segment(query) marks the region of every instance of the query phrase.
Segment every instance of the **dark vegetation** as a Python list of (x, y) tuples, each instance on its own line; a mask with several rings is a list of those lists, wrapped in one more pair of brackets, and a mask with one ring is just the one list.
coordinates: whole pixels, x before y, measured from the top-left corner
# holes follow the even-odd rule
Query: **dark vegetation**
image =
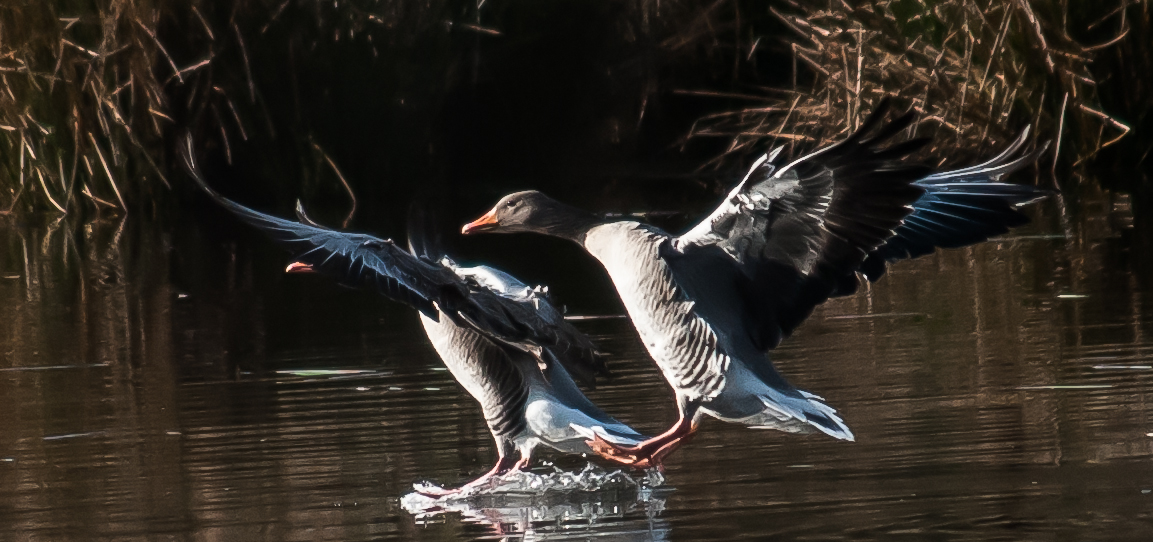
[[(790, 144), (789, 152), (809, 149), (847, 133), (883, 95), (894, 94), (921, 114), (913, 133), (933, 136), (932, 159), (953, 163), (987, 154), (1028, 125), (1036, 138), (1060, 141), (1058, 159), (1046, 158), (1038, 174), (1054, 173), (1064, 187), (1110, 188), (1147, 195), (1153, 120), (1152, 1), (1008, 0), (741, 1), (509, 2), (366, 0), (262, 0), (163, 2), (140, 0), (13, 0), (0, 5), (0, 212), (165, 214), (177, 202), (198, 200), (174, 166), (175, 138), (190, 130), (233, 195), (285, 209), (301, 195), (331, 224), (345, 222), (351, 207), (392, 209), (417, 194), (449, 192), (482, 200), (471, 213), (506, 189), (533, 186), (604, 208), (654, 186), (687, 187), (646, 197), (646, 207), (671, 206), (726, 185), (741, 166), (771, 145)], [(361, 226), (401, 219), (357, 216)]]

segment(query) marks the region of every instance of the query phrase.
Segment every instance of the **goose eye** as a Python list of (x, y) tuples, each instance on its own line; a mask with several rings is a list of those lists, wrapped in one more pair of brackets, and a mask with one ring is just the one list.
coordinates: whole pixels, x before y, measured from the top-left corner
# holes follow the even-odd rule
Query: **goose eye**
[(506, 207), (511, 208), (515, 207), (518, 203), (518, 200), (512, 200), (506, 203)]

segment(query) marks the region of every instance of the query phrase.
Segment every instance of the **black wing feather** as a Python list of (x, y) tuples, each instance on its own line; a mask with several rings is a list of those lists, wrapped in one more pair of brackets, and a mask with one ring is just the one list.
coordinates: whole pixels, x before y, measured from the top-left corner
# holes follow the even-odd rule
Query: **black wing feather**
[[(890, 103), (886, 98), (850, 137), (777, 169), (768, 155), (757, 162), (746, 177), (708, 218), (674, 241), (674, 252), (702, 260), (728, 257), (742, 272), (737, 285), (743, 300), (742, 314), (753, 343), (764, 349), (773, 348), (809, 315), (815, 306), (831, 297), (851, 294), (858, 289), (858, 270), (874, 281), (884, 273), (885, 263), (926, 254), (938, 247), (958, 247), (982, 241), (1027, 221), (1015, 208), (1045, 194), (1036, 188), (997, 182), (1001, 177), (1035, 161), (1044, 148), (1020, 155), (1028, 131), (1002, 153), (984, 164), (935, 174), (926, 166), (908, 163), (905, 159), (928, 142), (924, 139), (892, 142), (914, 119), (909, 113), (885, 123)], [(686, 261), (677, 263), (686, 273), (691, 273)]]
[[(922, 195), (924, 189), (913, 184), (930, 172), (927, 167), (898, 161), (922, 147), (926, 140), (912, 140), (893, 144), (889, 141), (912, 122), (911, 114), (902, 115), (888, 123), (883, 123), (890, 104), (886, 98), (853, 134), (843, 141), (795, 161), (774, 174), (774, 178), (785, 178), (792, 170), (802, 184), (831, 186), (828, 207), (820, 217), (821, 235), (813, 264), (808, 266), (792, 265), (787, 261), (764, 259), (745, 266), (749, 282), (743, 287), (752, 305), (747, 309), (752, 323), (748, 328), (755, 345), (763, 349), (773, 348), (808, 316), (816, 306), (835, 294), (854, 288), (852, 276), (868, 254), (888, 240), (912, 210), (910, 205)], [(770, 226), (768, 238), (783, 233)]]
[(519, 300), (470, 282), (439, 261), (431, 259), (437, 248), (429, 245), (423, 257), (418, 257), (389, 240), (369, 235), (336, 231), (312, 222), (298, 203), (297, 215), (301, 222), (289, 221), (261, 213), (227, 199), (216, 192), (205, 182), (193, 158), (191, 143), (182, 152), (188, 173), (208, 195), (243, 221), (264, 232), (274, 241), (294, 254), (294, 260), (311, 265), (313, 269), (346, 285), (368, 289), (405, 304), (438, 321), (441, 315), (450, 318), (455, 324), (475, 330), (490, 339), (526, 351), (534, 351), (538, 348), (550, 348), (571, 372), (589, 384), (594, 374), (606, 372), (603, 359), (586, 336), (574, 328), (553, 310), (542, 310), (541, 304), (548, 302), (529, 296)]
[(469, 292), (460, 279), (450, 270), (423, 262), (397, 246), (391, 240), (378, 238), (370, 235), (339, 232), (318, 226), (286, 220), (261, 213), (227, 199), (216, 192), (204, 181), (194, 161), (190, 159), (185, 162), (189, 172), (204, 191), (223, 207), (248, 224), (260, 230), (294, 255), (294, 260), (309, 264), (317, 271), (335, 278), (342, 283), (354, 287), (368, 287), (385, 296), (413, 307), (433, 319), (438, 319), (438, 312), (434, 302), (442, 309), (450, 311), (459, 310), (464, 306)]
[(1026, 129), (1018, 139), (999, 155), (980, 165), (932, 174), (915, 183), (926, 191), (913, 205), (913, 212), (885, 243), (871, 252), (861, 265), (860, 270), (870, 281), (876, 281), (885, 273), (887, 264), (930, 254), (938, 248), (959, 248), (985, 241), (994, 236), (1005, 234), (1012, 228), (1026, 224), (1029, 220), (1017, 208), (1047, 196), (1051, 191), (1033, 186), (999, 182), (999, 178), (1032, 164), (1048, 148), (1046, 143), (1031, 152), (1020, 153), (1029, 133)]

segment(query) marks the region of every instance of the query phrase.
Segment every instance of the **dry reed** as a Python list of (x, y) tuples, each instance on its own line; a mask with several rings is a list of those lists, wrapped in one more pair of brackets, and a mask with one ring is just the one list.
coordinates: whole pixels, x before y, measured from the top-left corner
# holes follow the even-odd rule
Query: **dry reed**
[(165, 109), (164, 91), (153, 70), (153, 57), (162, 49), (150, 27), (155, 25), (157, 14), (148, 2), (113, 0), (97, 8), (77, 2), (56, 6), (46, 2), (16, 2), (0, 7), (0, 131), (0, 189), (7, 193), (0, 196), (0, 212), (48, 207), (64, 213), (86, 199), (100, 206), (112, 199), (123, 213), (127, 208), (125, 197), (156, 189), (152, 186), (123, 186), (126, 178), (137, 173), (136, 159), (146, 163), (151, 183), (166, 184), (165, 175), (153, 160), (137, 150), (161, 138), (160, 112)]
[[(941, 161), (952, 161), (1006, 143), (1028, 125), (1039, 139), (1061, 139), (1064, 154), (1072, 164), (1080, 164), (1127, 135), (1131, 128), (1102, 108), (1098, 99), (1098, 79), (1090, 69), (1094, 58), (1125, 40), (1133, 17), (1149, 17), (1149, 1), (1112, 0), (1092, 10), (1101, 16), (1080, 22), (1069, 19), (1069, 4), (1055, 0), (939, 0), (874, 0), (851, 5), (844, 1), (801, 3), (786, 0), (787, 6), (767, 8), (791, 33), (773, 38), (789, 41), (794, 69), (792, 89), (757, 89), (747, 92), (747, 106), (702, 117), (685, 139), (721, 137), (730, 141), (726, 151), (710, 164), (716, 166), (749, 151), (762, 152), (765, 140), (810, 148), (839, 138), (858, 125), (884, 95), (896, 95), (917, 112), (920, 122), (910, 129), (910, 135), (932, 136), (935, 144), (927, 151)], [(1093, 25), (1111, 25), (1115, 36), (1095, 45), (1082, 45), (1072, 38), (1066, 26), (1080, 24), (1082, 34)]]
[[(231, 104), (219, 81), (212, 83), (212, 61), (231, 48), (235, 49), (239, 36), (223, 43), (204, 15), (204, 2), (177, 5), (147, 0), (103, 0), (93, 3), (64, 0), (58, 2), (18, 1), (0, 5), (0, 213), (46, 209), (64, 213), (85, 208), (127, 213), (129, 209), (154, 201), (169, 189), (164, 140), (175, 124), (173, 111), (188, 105), (184, 121), (191, 122), (219, 103)], [(178, 34), (178, 53), (157, 34), (163, 22), (188, 29)], [(234, 108), (230, 109), (238, 125), (240, 119)], [(189, 50), (198, 56), (188, 62)]]
[[(609, 21), (626, 42), (651, 42), (667, 54), (661, 62), (703, 68), (711, 74), (693, 80), (718, 82), (729, 68), (737, 89), (679, 92), (744, 103), (744, 107), (703, 116), (685, 139), (725, 138), (728, 151), (713, 163), (761, 149), (765, 139), (808, 146), (831, 140), (853, 128), (883, 95), (897, 94), (921, 114), (915, 133), (935, 136), (938, 155), (947, 159), (1005, 142), (1028, 124), (1043, 138), (1059, 140), (1060, 157), (1077, 164), (1130, 135), (1130, 125), (1101, 105), (1102, 77), (1092, 70), (1094, 60), (1117, 51), (1148, 56), (1147, 47), (1131, 41), (1149, 34), (1151, 0), (1108, 0), (1098, 6), (1058, 0), (869, 0), (854, 6), (842, 0), (815, 3), (714, 0), (709, 2), (632, 0)], [(255, 56), (274, 25), (284, 24), (289, 57), (319, 50), (318, 41), (351, 42), (368, 54), (417, 39), (419, 29), (447, 29), (495, 39), (502, 31), (489, 21), (512, 7), (504, 6), (482, 20), (479, 7), (471, 2), (382, 0), (317, 2), (306, 0), (267, 0), (164, 2), (153, 0), (42, 1), (14, 0), (0, 4), (0, 213), (43, 210), (64, 213), (85, 209), (122, 212), (158, 201), (167, 191), (166, 142), (176, 130), (191, 129), (217, 142), (228, 158), (263, 125), (274, 138), (273, 122), (259, 87)], [(784, 40), (794, 66), (791, 88), (768, 88), (753, 60)], [(679, 82), (654, 73), (639, 91), (639, 127), (651, 98)], [(1126, 103), (1148, 103), (1144, 93), (1136, 91), (1120, 99)], [(765, 34), (766, 20), (789, 30), (786, 35)], [(1094, 38), (1085, 46), (1069, 34)], [(265, 116), (263, 124), (249, 121), (257, 112)], [(307, 136), (310, 127), (289, 126)]]

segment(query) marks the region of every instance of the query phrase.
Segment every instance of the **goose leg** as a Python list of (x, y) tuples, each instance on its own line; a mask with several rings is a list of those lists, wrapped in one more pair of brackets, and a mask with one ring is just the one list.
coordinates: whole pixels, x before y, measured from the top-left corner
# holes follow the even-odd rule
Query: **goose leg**
[(642, 466), (642, 468), (649, 468), (654, 467), (663, 472), (663, 459), (682, 445), (686, 443), (695, 435), (697, 427), (694, 423), (686, 432), (675, 437), (663, 445), (653, 453), (649, 461), (650, 465), (646, 466)]
[(495, 476), (504, 474), (514, 469), (520, 469), (522, 461), (526, 466), (528, 462), (524, 459), (514, 462), (510, 455), (502, 455), (492, 469), (483, 475), (457, 488), (448, 489), (442, 488), (422, 488), (416, 489), (416, 492), (424, 496), (436, 498), (458, 494), (468, 488), (474, 487), (483, 483)]
[(682, 404), (680, 410), (680, 416), (676, 423), (662, 434), (633, 446), (626, 446), (613, 443), (601, 438), (599, 434), (594, 434), (593, 440), (587, 441), (590, 448), (599, 455), (613, 462), (638, 469), (658, 468), (663, 469), (662, 463), (665, 458), (688, 440), (697, 431), (696, 406), (691, 404)]
[(539, 442), (531, 439), (526, 442), (521, 444), (518, 449), (520, 458), (512, 467), (511, 470), (516, 471), (527, 471), (535, 449)]

